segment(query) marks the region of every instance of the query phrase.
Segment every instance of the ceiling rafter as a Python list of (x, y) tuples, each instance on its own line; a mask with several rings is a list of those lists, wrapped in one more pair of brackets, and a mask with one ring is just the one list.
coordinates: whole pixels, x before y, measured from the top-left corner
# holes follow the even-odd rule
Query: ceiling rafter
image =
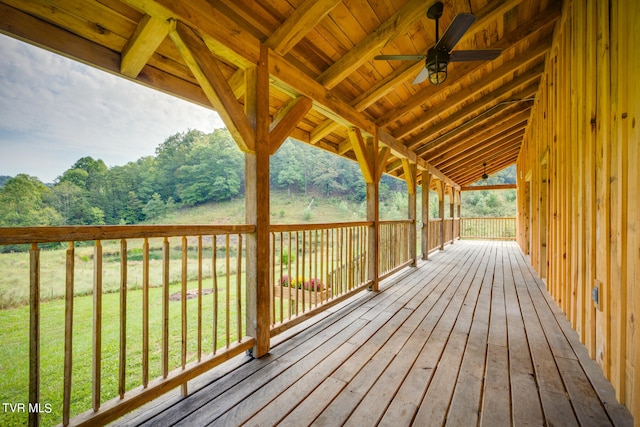
[(405, 31), (426, 13), (424, 0), (409, 0), (403, 7), (385, 21), (374, 31), (369, 34), (320, 75), (317, 80), (322, 84), (328, 88), (333, 88), (359, 67), (365, 62), (370, 60), (372, 54), (379, 50), (386, 43), (396, 35)]
[(312, 29), (343, 0), (305, 0), (269, 37), (265, 43), (269, 47), (279, 54), (283, 55), (290, 51), (296, 44), (305, 37), (308, 32)]
[(439, 156), (456, 148), (457, 144), (463, 144), (469, 141), (481, 141), (495, 132), (501, 132), (516, 123), (527, 118), (531, 107), (531, 103), (521, 105), (519, 104), (514, 104), (507, 106), (502, 110), (480, 120), (465, 128), (464, 131), (451, 138), (442, 141), (438, 141), (438, 145), (433, 146), (421, 153), (421, 157), (428, 160)]
[[(375, 85), (361, 94), (350, 103), (355, 109), (362, 111), (375, 103), (399, 85), (413, 78), (423, 68), (423, 62), (418, 61), (414, 63), (408, 63), (396, 69), (392, 73), (381, 80)], [(496, 42), (488, 47), (506, 50), (534, 35), (551, 27), (560, 16), (561, 10), (561, 5), (552, 4), (543, 13), (539, 14), (532, 20), (505, 35)], [(328, 119), (315, 128), (311, 135), (311, 144), (315, 143), (338, 129), (342, 125)], [(497, 9), (494, 5), (479, 11), (475, 26), (480, 28), (488, 22), (496, 19), (502, 9)], [(456, 79), (468, 74), (477, 68), (474, 64), (468, 65), (457, 65), (449, 79), (440, 86), (441, 89), (446, 88), (453, 84)], [(427, 86), (413, 96), (418, 97), (426, 97), (434, 92), (433, 86)], [(465, 35), (462, 40), (474, 34), (473, 27)], [(516, 7), (514, 4), (505, 6), (509, 8)]]
[(120, 72), (127, 76), (135, 78), (142, 70), (169, 32), (170, 27), (169, 23), (145, 14), (138, 25), (134, 33), (125, 46), (121, 54), (121, 63)]
[[(411, 149), (415, 149), (417, 146), (430, 144), (435, 139), (443, 138), (443, 132), (455, 125), (461, 126), (466, 124), (480, 116), (498, 107), (503, 103), (525, 99), (536, 92), (540, 78), (545, 65), (541, 64), (522, 74), (508, 83), (491, 92), (474, 102), (466, 106), (456, 113), (415, 135), (405, 144)], [(513, 93), (526, 85), (529, 85), (519, 92)]]
[[(536, 44), (536, 46), (528, 50), (524, 53), (498, 67), (478, 81), (474, 82), (473, 86), (469, 86), (460, 90), (451, 96), (446, 98), (444, 102), (434, 107), (427, 111), (416, 120), (405, 125), (393, 131), (393, 135), (397, 138), (401, 138), (418, 129), (426, 123), (432, 121), (445, 112), (457, 107), (471, 98), (478, 92), (487, 89), (496, 84), (501, 80), (509, 77), (516, 71), (521, 70), (531, 63), (537, 61), (547, 53), (551, 45), (551, 39), (547, 38)], [(377, 124), (384, 125), (394, 120), (389, 116), (386, 120)], [(402, 108), (402, 115), (409, 111)], [(395, 117), (401, 117), (400, 113)]]
[[(461, 169), (468, 168), (469, 164), (479, 163), (477, 161), (485, 156), (489, 158), (497, 154), (500, 150), (511, 149), (515, 147), (518, 149), (524, 135), (525, 129), (526, 128), (522, 127), (506, 135), (492, 138), (484, 143), (482, 147), (470, 150), (462, 155), (455, 157), (453, 161), (445, 164), (448, 172), (452, 173), (456, 173)], [(482, 156), (478, 157), (478, 152), (482, 152)]]

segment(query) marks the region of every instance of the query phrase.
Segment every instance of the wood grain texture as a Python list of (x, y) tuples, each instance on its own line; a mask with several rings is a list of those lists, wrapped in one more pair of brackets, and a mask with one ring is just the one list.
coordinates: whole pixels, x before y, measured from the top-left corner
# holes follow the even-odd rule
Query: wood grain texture
[(134, 414), (138, 425), (172, 424), (176, 425), (246, 423), (250, 425), (387, 425), (391, 424), (458, 425), (500, 423), (490, 425), (516, 425), (524, 422), (561, 425), (633, 425), (629, 412), (615, 401), (615, 393), (574, 333), (514, 242), (472, 242), (462, 241), (418, 264), (417, 269), (405, 270), (381, 282), (379, 292), (361, 294), (320, 319), (310, 322), (294, 333), (296, 339), (284, 339), (272, 348), (269, 357), (252, 361), (218, 376), (187, 398), (158, 404)]

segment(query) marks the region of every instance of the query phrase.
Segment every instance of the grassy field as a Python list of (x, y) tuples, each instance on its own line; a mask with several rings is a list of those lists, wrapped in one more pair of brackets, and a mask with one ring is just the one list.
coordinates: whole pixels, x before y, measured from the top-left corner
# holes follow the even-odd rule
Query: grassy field
[[(0, 402), (28, 402), (28, 306), (13, 309), (0, 311), (0, 340), (3, 344), (0, 349)], [(63, 385), (64, 300), (55, 300), (41, 305), (41, 346), (42, 350), (41, 393), (41, 404), (49, 403), (54, 412), (42, 416), (43, 425), (58, 424), (61, 420)], [(92, 320), (93, 306), (92, 296), (81, 296), (74, 299), (73, 378), (72, 413), (77, 414), (91, 407), (91, 388)], [(118, 395), (119, 332), (120, 312), (119, 292), (103, 295), (102, 364), (102, 400), (106, 401)], [(142, 291), (128, 291), (127, 306), (127, 390), (141, 385), (142, 365)], [(161, 374), (161, 314), (162, 288), (152, 288), (150, 292), (150, 367), (149, 378), (153, 379)], [(169, 305), (170, 313), (170, 368), (180, 367), (181, 347), (181, 305), (179, 301), (171, 301)], [(203, 354), (210, 354), (213, 350), (213, 294), (203, 295), (203, 323), (202, 342)], [(188, 324), (188, 359), (193, 362), (197, 357), (197, 299), (187, 300)], [(25, 425), (26, 414), (0, 413), (0, 425)], [(220, 313), (218, 320), (217, 349), (226, 346), (225, 316)], [(238, 339), (235, 308), (230, 317), (231, 342)], [(180, 284), (170, 286), (171, 294), (180, 291)], [(197, 283), (189, 282), (189, 289), (197, 289)], [(232, 290), (230, 297), (232, 307), (236, 295)], [(211, 288), (212, 284), (210, 280), (202, 286)], [(226, 304), (220, 295), (219, 304)], [(235, 284), (235, 276), (230, 276), (231, 282)]]
[[(27, 306), (29, 290), (29, 253), (7, 253), (0, 256), (0, 402), (26, 404), (28, 400), (28, 363), (29, 311)], [(55, 250), (41, 250), (41, 257), (41, 325), (41, 404), (50, 404), (53, 413), (41, 415), (43, 426), (61, 422), (63, 387), (63, 363), (65, 248)], [(93, 285), (93, 246), (80, 246), (75, 249), (74, 356), (72, 415), (91, 408), (91, 370), (93, 302), (91, 294)], [(118, 382), (120, 300), (118, 291), (120, 278), (119, 242), (106, 240), (103, 244), (103, 321), (102, 402), (117, 396)], [(288, 196), (285, 192), (271, 195), (271, 223), (314, 223), (364, 220), (365, 205), (315, 197)], [(142, 337), (142, 297), (141, 240), (128, 241), (127, 356), (127, 390), (141, 385)], [(150, 380), (161, 373), (161, 239), (151, 239), (150, 281), (151, 285), (150, 344)], [(244, 200), (234, 201), (180, 210), (159, 219), (156, 223), (190, 224), (197, 223), (244, 224)], [(180, 362), (181, 323), (179, 302), (170, 302), (170, 368), (178, 367)], [(208, 354), (213, 350), (213, 294), (203, 296), (203, 353)], [(170, 293), (179, 292), (181, 275), (180, 239), (171, 239)], [(197, 299), (188, 300), (188, 345), (190, 362), (196, 358)], [(0, 426), (25, 425), (28, 414), (0, 410)], [(394, 204), (382, 208), (384, 219), (406, 218), (406, 209), (400, 211)], [(224, 313), (223, 309), (219, 312), (217, 348), (226, 346)], [(213, 288), (213, 268), (209, 260), (203, 263), (204, 288)], [(232, 341), (238, 339), (235, 306), (231, 303), (229, 312)], [(189, 278), (197, 276), (196, 250), (189, 250)], [(224, 286), (223, 260), (219, 260), (216, 270), (219, 276), (218, 289)], [(235, 270), (229, 276), (233, 289), (235, 282)], [(196, 289), (198, 284), (192, 281), (188, 285), (189, 289)], [(204, 259), (211, 260), (210, 248)], [(235, 253), (230, 264), (235, 267)], [(231, 302), (236, 297), (232, 291)]]

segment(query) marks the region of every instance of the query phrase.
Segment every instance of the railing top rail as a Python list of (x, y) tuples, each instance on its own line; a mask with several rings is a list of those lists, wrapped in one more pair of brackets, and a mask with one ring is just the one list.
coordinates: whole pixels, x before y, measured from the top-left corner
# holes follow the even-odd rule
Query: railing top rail
[(383, 225), (386, 224), (411, 224), (415, 221), (411, 219), (403, 219), (401, 220), (383, 220), (379, 221), (379, 224)]
[(515, 217), (461, 217), (460, 219), (466, 220), (470, 219), (477, 220), (514, 220), (517, 218)]
[(127, 238), (147, 238), (160, 237), (214, 235), (237, 234), (247, 234), (255, 232), (255, 226), (247, 224), (231, 225), (212, 225), (203, 224), (199, 225), (123, 225), (89, 226), (21, 227), (0, 227), (0, 245), (79, 241), (102, 240), (109, 240)]
[(298, 231), (317, 230), (337, 228), (342, 228), (364, 226), (368, 226), (373, 225), (373, 221), (360, 221), (356, 222), (346, 222), (330, 223), (308, 224), (272, 224), (269, 228), (270, 232), (281, 232)]

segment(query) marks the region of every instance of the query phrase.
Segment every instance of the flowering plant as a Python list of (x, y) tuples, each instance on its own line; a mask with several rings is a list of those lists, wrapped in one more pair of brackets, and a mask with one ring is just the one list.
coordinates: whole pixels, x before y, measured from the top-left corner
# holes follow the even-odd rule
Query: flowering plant
[(320, 291), (324, 289), (324, 287), (319, 278), (312, 278), (307, 281), (302, 277), (300, 276), (296, 278), (290, 277), (288, 275), (284, 275), (280, 281), (280, 285), (284, 287), (288, 287), (302, 289), (310, 291)]
[(318, 278), (311, 278), (310, 280), (304, 283), (304, 288), (305, 290), (316, 291), (321, 291), (324, 287)]

